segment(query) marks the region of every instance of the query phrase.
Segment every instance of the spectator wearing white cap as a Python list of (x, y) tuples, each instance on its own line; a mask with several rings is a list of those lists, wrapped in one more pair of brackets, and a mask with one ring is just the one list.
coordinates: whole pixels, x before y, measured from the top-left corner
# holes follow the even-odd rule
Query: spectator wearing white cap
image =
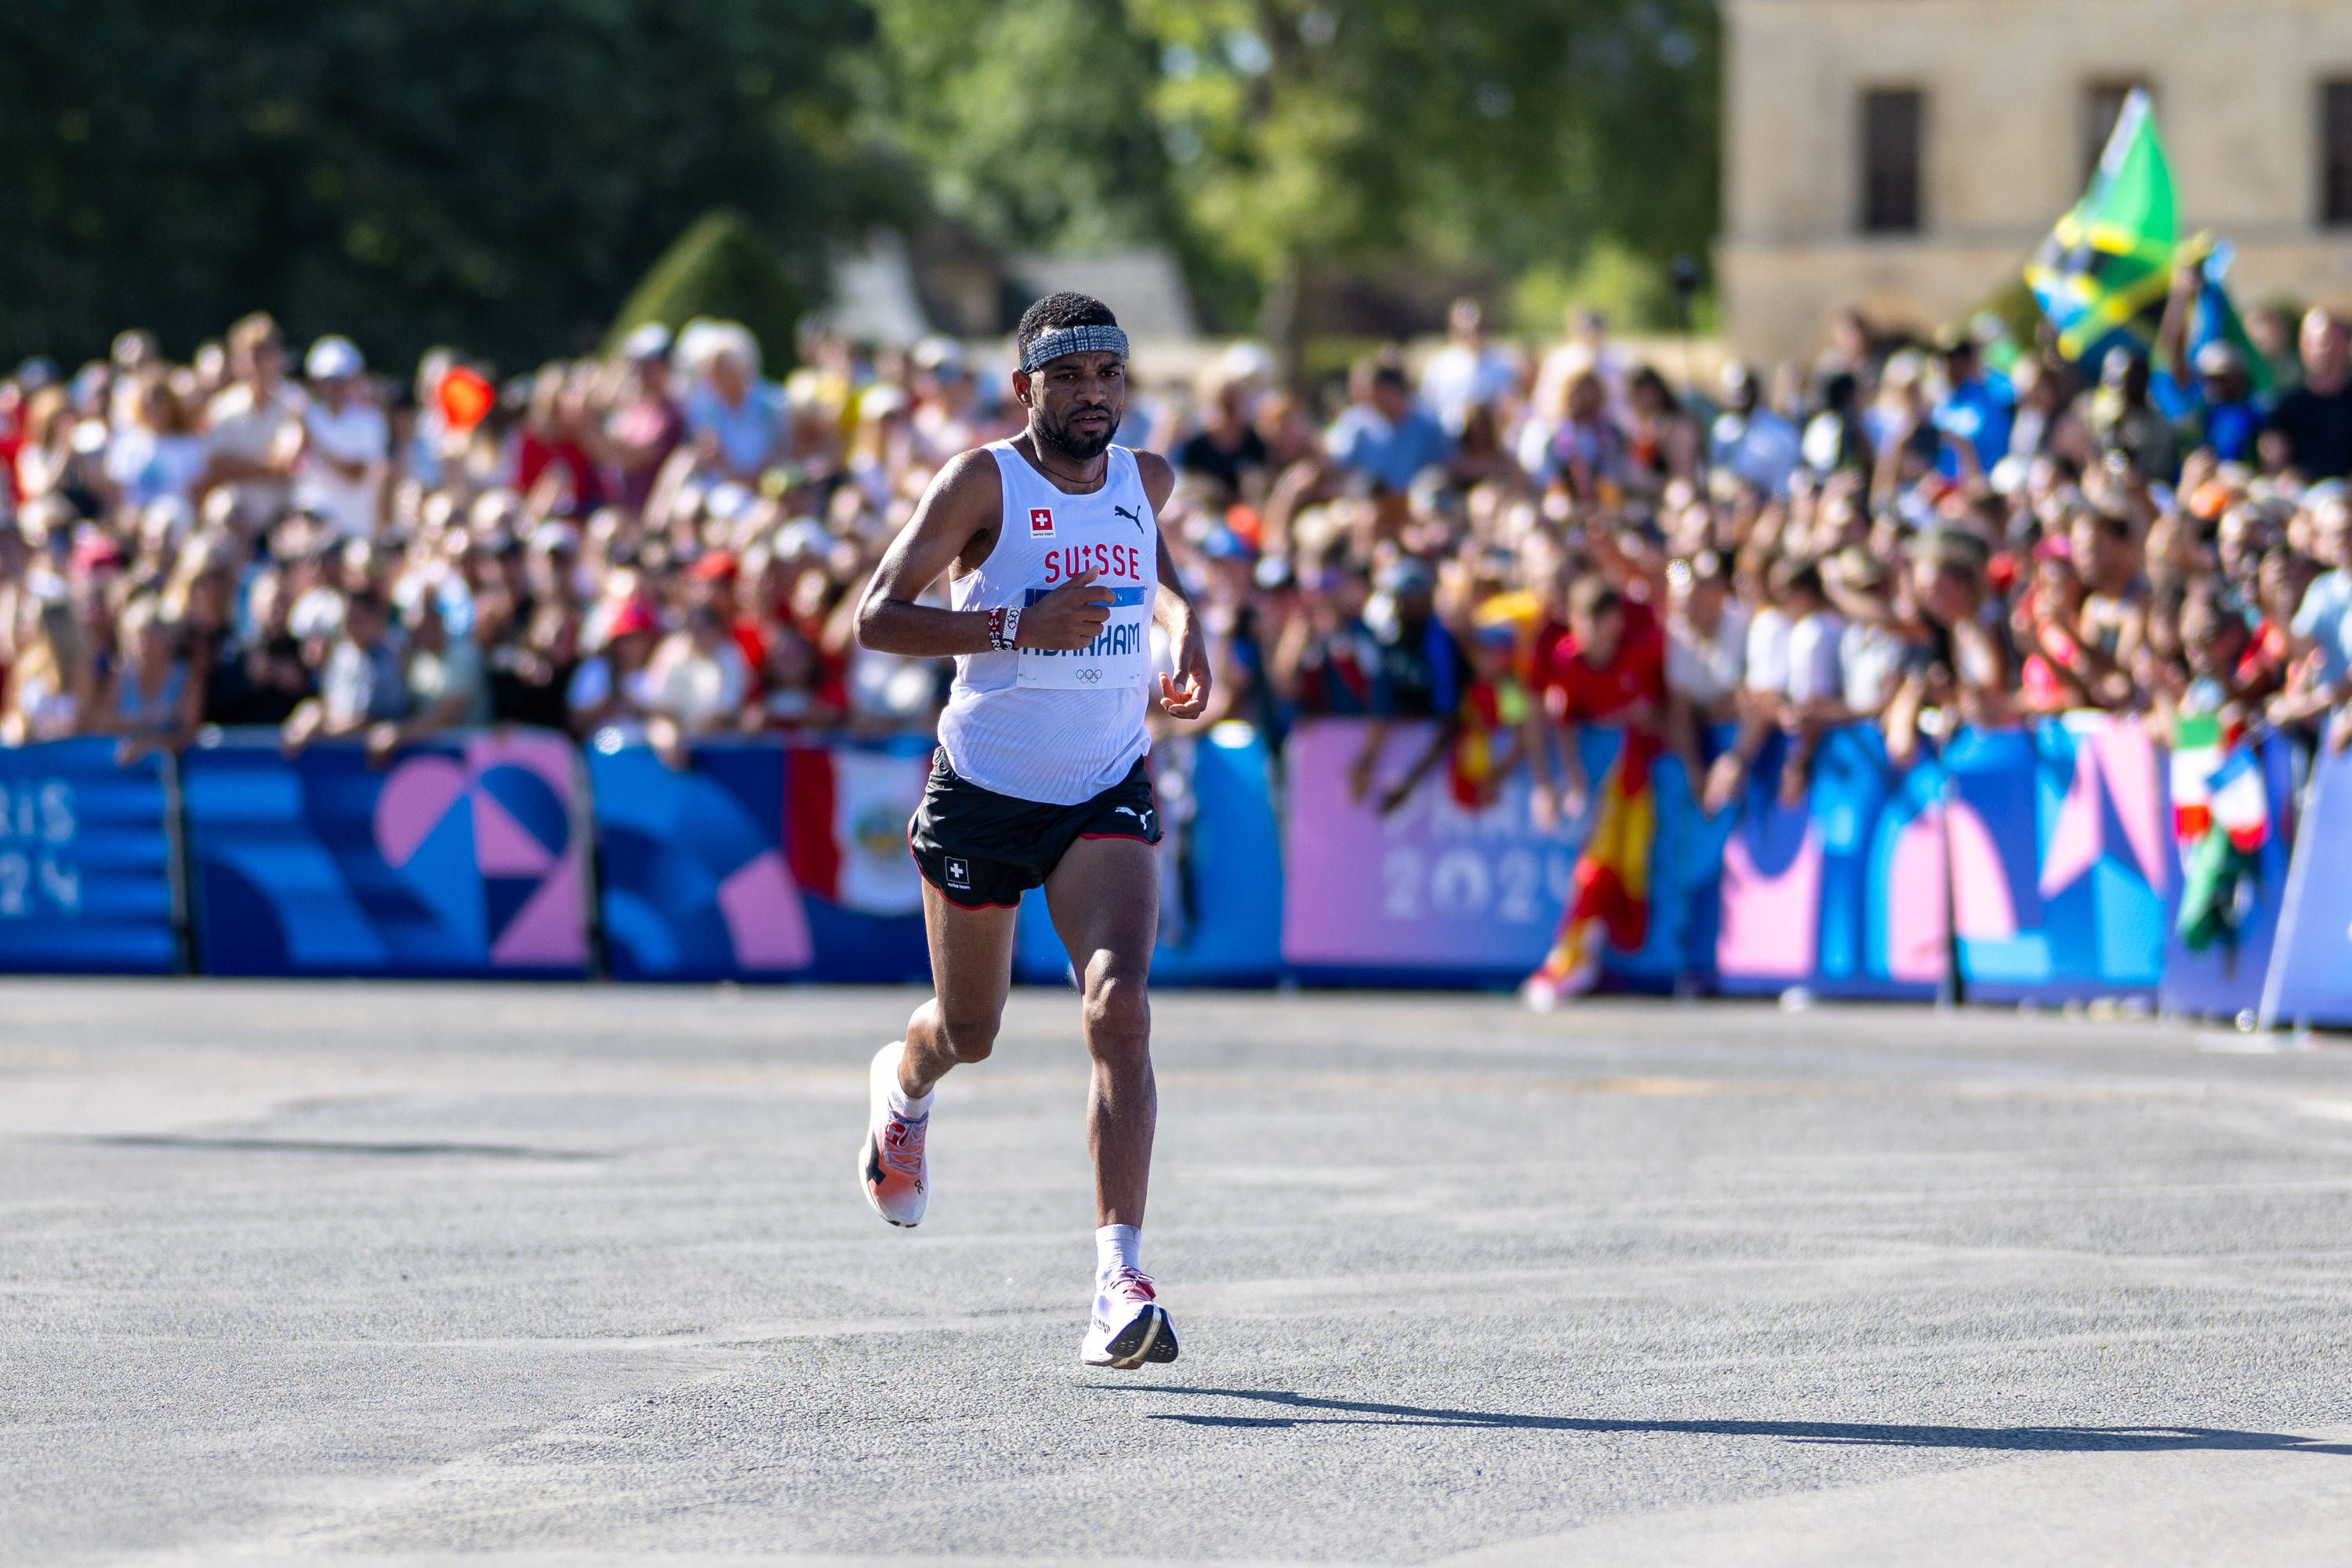
[(761, 379), (759, 343), (740, 323), (699, 321), (687, 324), (677, 342), (677, 358), (691, 384), (683, 402), (684, 426), (704, 468), (714, 477), (755, 484), (762, 470), (782, 458), (784, 401), (780, 388)]
[(311, 395), (301, 417), (302, 437), (295, 470), (294, 504), (316, 511), (336, 533), (347, 537), (369, 537), (376, 531), (391, 442), (385, 416), (370, 396), (363, 381), (364, 363), (358, 348), (347, 338), (330, 334), (313, 342), (303, 363)]

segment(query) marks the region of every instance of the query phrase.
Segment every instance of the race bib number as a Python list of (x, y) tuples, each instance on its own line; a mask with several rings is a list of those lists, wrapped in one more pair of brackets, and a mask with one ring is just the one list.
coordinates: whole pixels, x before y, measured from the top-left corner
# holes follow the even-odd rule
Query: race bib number
[[(1108, 617), (1095, 640), (1085, 647), (1071, 650), (1018, 649), (1017, 686), (1095, 690), (1144, 687), (1150, 657), (1150, 591), (1143, 586), (1112, 586)], [(1033, 588), (1026, 591), (1025, 605), (1034, 605), (1052, 590)]]

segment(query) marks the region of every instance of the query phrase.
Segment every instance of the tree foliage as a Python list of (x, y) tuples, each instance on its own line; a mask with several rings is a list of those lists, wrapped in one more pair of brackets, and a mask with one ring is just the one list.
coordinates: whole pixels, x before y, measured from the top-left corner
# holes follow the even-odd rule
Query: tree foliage
[(633, 280), (697, 216), (725, 202), (743, 209), (802, 278), (814, 281), (825, 239), (859, 211), (838, 55), (871, 35), (863, 12), (838, 0), (378, 0), (352, 5), (304, 0), (11, 0), (0, 16), (0, 205), (15, 218), (0, 259), (0, 353), (88, 353), (124, 324), (150, 325), (178, 353), (247, 309), (274, 309), (296, 336), (345, 330), (390, 362), (436, 341), (457, 341), (515, 363), (594, 342)]
[(1656, 258), (1702, 247), (1712, 227), (1715, 198), (1714, 9), (1703, 0), (1136, 0), (1170, 61), (1158, 110), (1183, 153), (1177, 170), (1191, 215), (1272, 280), (1304, 264), (1386, 258), (1475, 263), (1507, 274), (1540, 262), (1574, 265), (1595, 240), (1609, 238)]
[(1716, 12), (1708, 0), (878, 0), (902, 133), (934, 174), (940, 200), (982, 225), (1002, 215), (1017, 234), (1080, 247), (1111, 234), (1174, 239), (1195, 268), (1223, 258), (1276, 289), (1304, 268), (1337, 262), (1360, 270), (1402, 260), (1473, 267), (1507, 277), (1538, 265), (1572, 271), (1601, 240), (1659, 262), (1676, 253), (1703, 254), (1716, 209)]
[(655, 321), (676, 331), (698, 316), (740, 322), (759, 341), (765, 374), (778, 375), (793, 363), (796, 328), (807, 303), (772, 252), (740, 212), (720, 208), (704, 216), (665, 253), (623, 305), (605, 340), (607, 348), (616, 349), (633, 328)]
[(1279, 307), (1304, 270), (1423, 266), (1514, 279), (1538, 268), (1572, 278), (1603, 242), (1647, 265), (1704, 248), (1715, 214), (1717, 27), (1713, 0), (13, 0), (0, 7), (0, 209), (13, 220), (0, 259), (0, 353), (89, 353), (123, 324), (151, 325), (177, 353), (247, 308), (276, 310), (295, 335), (351, 329), (386, 363), (436, 340), (459, 342), (513, 364), (592, 343), (660, 249), (707, 211), (736, 207), (811, 299), (828, 252), (875, 220), (942, 208), (1003, 250), (1091, 250), (1171, 243), (1213, 316), (1243, 325), (1262, 297)]
[(989, 242), (1009, 251), (1094, 251), (1165, 240), (1174, 221), (1167, 157), (1151, 106), (1160, 74), (1154, 40), (1132, 28), (1119, 5), (1096, 0), (873, 0), (886, 59), (878, 133), (897, 140), (926, 171), (936, 200)]

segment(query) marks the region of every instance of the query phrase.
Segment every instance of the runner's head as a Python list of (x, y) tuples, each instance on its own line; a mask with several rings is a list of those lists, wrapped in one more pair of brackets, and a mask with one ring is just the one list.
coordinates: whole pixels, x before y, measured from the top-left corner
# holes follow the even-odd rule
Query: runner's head
[(1125, 412), (1127, 339), (1108, 306), (1089, 296), (1064, 290), (1040, 299), (1024, 313), (1014, 335), (1019, 365), (1013, 377), (1015, 395), (1029, 411), (1029, 426), (1039, 446), (1075, 462), (1088, 462), (1106, 452)]

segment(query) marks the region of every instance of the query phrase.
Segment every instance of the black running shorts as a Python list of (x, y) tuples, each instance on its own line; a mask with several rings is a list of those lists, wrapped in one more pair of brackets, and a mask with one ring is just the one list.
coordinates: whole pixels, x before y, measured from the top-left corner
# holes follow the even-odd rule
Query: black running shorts
[(943, 748), (936, 750), (924, 796), (908, 828), (910, 850), (924, 878), (950, 902), (966, 909), (1016, 906), (1023, 891), (1042, 885), (1074, 842), (1081, 838), (1127, 838), (1157, 845), (1161, 835), (1146, 762), (1139, 758), (1124, 779), (1085, 802), (1069, 806), (1038, 803), (998, 794), (961, 778), (953, 771)]

